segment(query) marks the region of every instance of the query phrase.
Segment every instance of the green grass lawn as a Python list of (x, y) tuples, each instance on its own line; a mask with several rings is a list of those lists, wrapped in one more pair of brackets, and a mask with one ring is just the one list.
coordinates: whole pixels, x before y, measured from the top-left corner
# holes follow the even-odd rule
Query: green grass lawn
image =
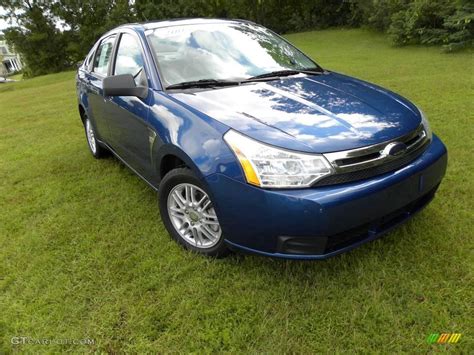
[(14, 80), (19, 81), (23, 80), (23, 74), (21, 73), (17, 74), (16, 74), (9, 77), (9, 79), (10, 79)]
[[(66, 72), (0, 86), (0, 352), (141, 352), (311, 352), (340, 353), (349, 351), (393, 353), (398, 352), (420, 353), (446, 351), (467, 353), (474, 348), (472, 307), (473, 289), (474, 103), (473, 53), (443, 54), (436, 48), (409, 47), (393, 48), (383, 36), (359, 30), (329, 30), (288, 35), (289, 39), (324, 67), (380, 84), (411, 99), (427, 113), (433, 129), (445, 142), (449, 151), (449, 168), (435, 200), (415, 218), (384, 238), (363, 246), (354, 251), (323, 262), (301, 262), (237, 255), (221, 260), (209, 260), (184, 251), (168, 235), (160, 219), (155, 195), (149, 187), (114, 158), (96, 161), (89, 153), (76, 107), (74, 72)], [(11, 345), (13, 336), (54, 339), (95, 339), (95, 345)], [(426, 340), (429, 333), (454, 332), (463, 334), (458, 345), (429, 345)]]

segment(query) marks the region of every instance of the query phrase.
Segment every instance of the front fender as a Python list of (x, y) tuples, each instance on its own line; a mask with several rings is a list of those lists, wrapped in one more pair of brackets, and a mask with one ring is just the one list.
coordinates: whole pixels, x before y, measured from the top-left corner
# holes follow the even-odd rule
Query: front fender
[(229, 127), (196, 110), (183, 104), (165, 93), (154, 91), (153, 100), (150, 107), (149, 123), (156, 135), (152, 144), (152, 163), (155, 171), (159, 172), (163, 158), (168, 155), (174, 155), (186, 163), (196, 174), (201, 179), (214, 173), (222, 173), (238, 180), (243, 180), (243, 175), (234, 155), (222, 138)]

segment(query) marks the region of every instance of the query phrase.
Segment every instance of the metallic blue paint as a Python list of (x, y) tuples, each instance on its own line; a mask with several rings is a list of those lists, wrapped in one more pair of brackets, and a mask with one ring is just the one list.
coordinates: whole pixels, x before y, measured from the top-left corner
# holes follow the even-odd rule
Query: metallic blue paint
[(299, 77), (288, 77), (266, 83), (255, 83), (215, 90), (170, 94), (180, 101), (218, 120), (223, 123), (260, 141), (294, 150), (319, 153), (331, 152), (356, 148), (378, 143), (402, 136), (418, 127), (421, 121), (421, 114), (404, 100), (399, 99), (389, 92), (355, 79), (335, 73), (328, 73), (324, 75), (310, 76), (303, 74)]
[[(207, 183), (212, 189), (217, 212), (226, 238), (234, 245), (269, 254), (277, 254), (277, 236), (310, 237), (314, 238), (329, 237), (381, 218), (419, 198), (437, 186), (445, 174), (447, 158), (446, 148), (436, 135), (428, 149), (418, 158), (400, 170), (362, 181), (335, 186), (321, 187), (313, 189), (287, 190), (264, 190), (232, 179), (222, 174), (216, 173), (206, 178)], [(294, 257), (309, 258), (320, 258), (325, 256), (300, 255)], [(375, 233), (364, 241), (374, 239), (379, 234)], [(420, 176), (424, 186), (420, 186)]]
[[(366, 238), (340, 250), (323, 255), (295, 255), (278, 253), (276, 239), (280, 236), (328, 237), (380, 218), (415, 200), (439, 184), (445, 172), (447, 157), (446, 148), (436, 135), (426, 151), (414, 161), (399, 170), (362, 181), (332, 186), (291, 190), (266, 190), (247, 184), (239, 163), (223, 139), (223, 135), (231, 128), (265, 143), (297, 151), (321, 153), (356, 148), (382, 142), (402, 136), (419, 126), (421, 119), (419, 110), (407, 100), (389, 91), (354, 78), (332, 72), (317, 76), (299, 75), (266, 82), (251, 83), (233, 87), (189, 90), (167, 92), (162, 88), (154, 57), (146, 40), (145, 32), (149, 29), (166, 26), (175, 26), (211, 21), (199, 19), (123, 26), (111, 31), (102, 37), (125, 32), (135, 34), (142, 46), (149, 89), (148, 98), (104, 97), (102, 93), (102, 78), (92, 73), (85, 64), (79, 69), (77, 77), (78, 104), (91, 119), (96, 128), (99, 139), (156, 189), (160, 181), (161, 160), (170, 155), (178, 157), (202, 179), (214, 203), (226, 240), (234, 247), (271, 256), (291, 258), (324, 258), (349, 249), (377, 237), (387, 231), (372, 231)], [(222, 20), (211, 20), (216, 24)]]

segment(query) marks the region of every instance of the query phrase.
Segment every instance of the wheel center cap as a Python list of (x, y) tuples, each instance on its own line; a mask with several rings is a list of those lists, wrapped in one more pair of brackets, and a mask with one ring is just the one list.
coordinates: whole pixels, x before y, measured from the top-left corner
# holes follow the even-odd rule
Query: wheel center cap
[(195, 212), (194, 211), (190, 211), (189, 214), (190, 219), (194, 222), (197, 222), (199, 219), (199, 215)]

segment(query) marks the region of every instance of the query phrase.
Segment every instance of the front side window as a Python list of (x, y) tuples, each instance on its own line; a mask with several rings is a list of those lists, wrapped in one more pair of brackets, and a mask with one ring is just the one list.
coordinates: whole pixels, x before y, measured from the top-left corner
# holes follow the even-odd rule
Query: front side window
[(147, 37), (156, 56), (163, 80), (167, 86), (183, 82), (206, 79), (227, 80), (237, 80), (281, 70), (302, 70), (318, 67), (313, 61), (291, 45), (267, 29), (258, 25), (248, 24), (230, 23), (232, 24), (208, 24), (176, 26), (155, 29)]
[(114, 75), (128, 74), (132, 74), (137, 80), (137, 76), (142, 72), (144, 65), (143, 57), (140, 45), (137, 39), (133, 36), (129, 34), (123, 33), (120, 39), (119, 46), (117, 51), (115, 67), (114, 71)]
[(94, 61), (93, 71), (98, 74), (106, 76), (108, 71), (108, 67), (112, 54), (113, 47), (115, 40), (115, 35), (107, 38), (102, 41), (97, 51)]

